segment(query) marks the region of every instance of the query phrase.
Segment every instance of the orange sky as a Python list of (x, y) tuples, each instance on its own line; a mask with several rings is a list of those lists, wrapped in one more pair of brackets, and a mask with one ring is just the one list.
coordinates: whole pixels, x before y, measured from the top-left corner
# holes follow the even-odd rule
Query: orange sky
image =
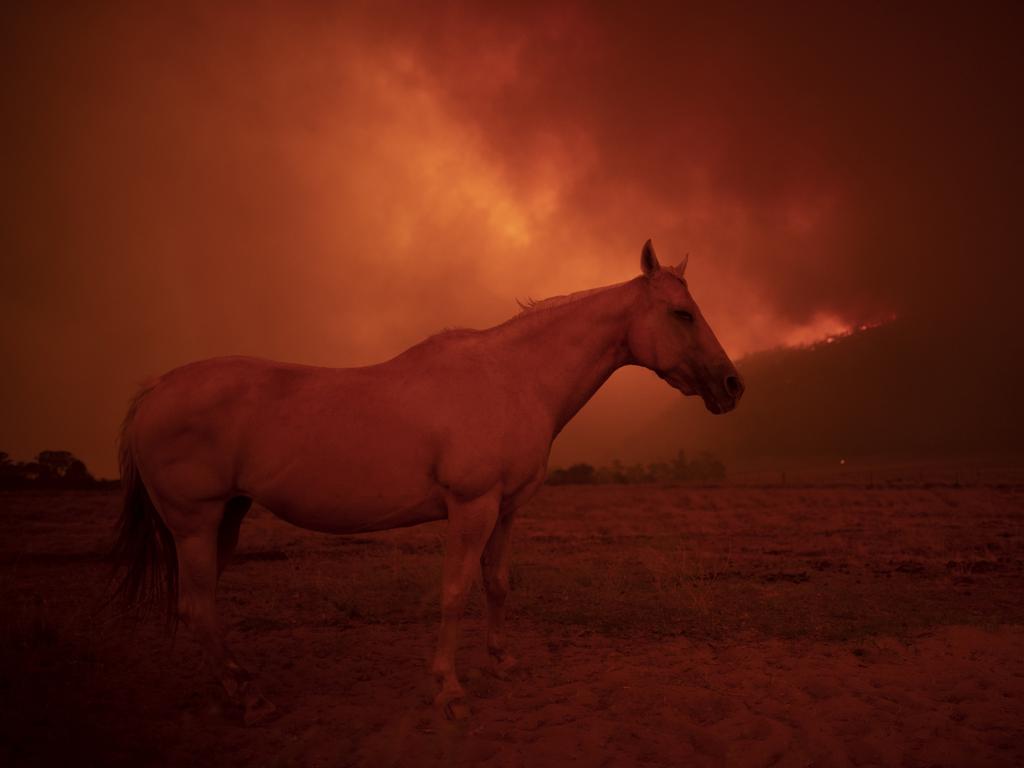
[[(689, 254), (692, 289), (730, 354), (805, 341), (896, 313), (968, 318), (982, 334), (1011, 321), (1008, 286), (1020, 278), (1016, 211), (1020, 198), (1019, 19), (1012, 10), (987, 14), (817, 15), (813, 12), (635, 12), (590, 4), (520, 4), (505, 13), (449, 3), (423, 10), (378, 2), (337, 11), (318, 4), (128, 4), (4, 12), (4, 157), (0, 446), (22, 460), (44, 448), (70, 448), (100, 475), (115, 473), (113, 440), (128, 397), (140, 380), (193, 359), (235, 352), (339, 367), (379, 361), (446, 326), (488, 327), (516, 312), (515, 298), (540, 297), (628, 279), (638, 272), (639, 245), (652, 236), (664, 262)], [(647, 373), (620, 373), (555, 448), (555, 461), (572, 459), (601, 436), (611, 446), (640, 410), (650, 413), (678, 396)]]

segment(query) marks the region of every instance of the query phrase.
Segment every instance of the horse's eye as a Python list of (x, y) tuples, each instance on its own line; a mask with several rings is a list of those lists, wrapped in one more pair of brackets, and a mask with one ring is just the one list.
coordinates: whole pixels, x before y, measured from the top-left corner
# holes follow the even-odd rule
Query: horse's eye
[(675, 309), (671, 311), (675, 317), (683, 321), (691, 323), (694, 321), (694, 317), (689, 311), (682, 309)]

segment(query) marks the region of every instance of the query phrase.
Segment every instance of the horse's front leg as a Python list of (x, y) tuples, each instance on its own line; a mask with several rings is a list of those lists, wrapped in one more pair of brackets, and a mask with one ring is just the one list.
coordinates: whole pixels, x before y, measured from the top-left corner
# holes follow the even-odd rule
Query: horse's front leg
[(439, 642), (431, 669), (441, 689), (434, 701), (448, 719), (464, 719), (469, 713), (464, 691), (456, 675), (454, 659), (458, 640), (458, 624), (464, 610), (469, 591), (474, 581), (482, 553), (496, 523), (500, 501), (500, 492), (496, 489), (485, 495), (465, 502), (451, 497), (448, 501), (448, 533), (443, 572), (442, 595), (442, 616)]
[(495, 674), (503, 678), (514, 668), (516, 660), (506, 652), (504, 630), (506, 601), (509, 590), (509, 543), (514, 512), (508, 511), (500, 516), (488, 541), (481, 558), (481, 572), (487, 600), (487, 648), (491, 658)]

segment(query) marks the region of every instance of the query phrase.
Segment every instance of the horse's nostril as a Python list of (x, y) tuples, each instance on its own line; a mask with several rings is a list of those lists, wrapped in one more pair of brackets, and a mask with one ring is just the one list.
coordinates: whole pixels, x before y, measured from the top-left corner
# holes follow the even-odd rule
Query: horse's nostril
[(744, 388), (742, 382), (738, 376), (734, 375), (728, 375), (725, 379), (725, 387), (727, 392), (734, 397), (739, 397), (742, 393)]

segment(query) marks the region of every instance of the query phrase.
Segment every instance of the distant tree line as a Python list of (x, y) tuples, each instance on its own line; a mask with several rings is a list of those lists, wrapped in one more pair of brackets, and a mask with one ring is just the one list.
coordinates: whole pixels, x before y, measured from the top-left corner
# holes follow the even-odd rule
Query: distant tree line
[(684, 482), (704, 483), (724, 480), (726, 472), (725, 463), (704, 450), (688, 461), (684, 451), (680, 450), (675, 458), (668, 462), (625, 465), (617, 459), (610, 465), (596, 467), (586, 463), (578, 463), (565, 468), (556, 468), (550, 471), (546, 482), (552, 485), (590, 484), (650, 484)]
[(115, 488), (120, 484), (117, 480), (98, 480), (90, 473), (84, 463), (68, 451), (45, 450), (39, 453), (34, 460), (26, 462), (14, 462), (7, 453), (0, 451), (0, 489), (92, 489)]

